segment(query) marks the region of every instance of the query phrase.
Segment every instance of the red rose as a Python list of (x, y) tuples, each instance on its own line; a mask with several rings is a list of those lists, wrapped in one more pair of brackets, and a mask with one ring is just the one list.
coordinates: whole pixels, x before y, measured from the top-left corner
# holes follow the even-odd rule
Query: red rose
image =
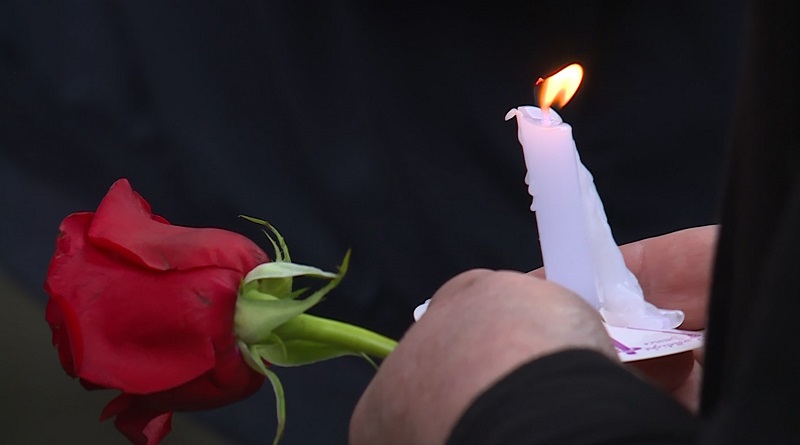
[(101, 419), (116, 416), (116, 427), (136, 444), (156, 445), (169, 431), (172, 412), (213, 408), (248, 397), (262, 386), (265, 377), (249, 367), (243, 359), (234, 336), (234, 314), (238, 289), (245, 274), (259, 264), (269, 261), (267, 255), (251, 241), (235, 233), (213, 228), (190, 228), (171, 225), (164, 219), (151, 213), (149, 204), (123, 178), (113, 185), (94, 213), (74, 213), (62, 222), (56, 251), (49, 268), (45, 286), (50, 298), (46, 314), (62, 365), (68, 374), (79, 378), (86, 387), (116, 389), (123, 392), (106, 406)]

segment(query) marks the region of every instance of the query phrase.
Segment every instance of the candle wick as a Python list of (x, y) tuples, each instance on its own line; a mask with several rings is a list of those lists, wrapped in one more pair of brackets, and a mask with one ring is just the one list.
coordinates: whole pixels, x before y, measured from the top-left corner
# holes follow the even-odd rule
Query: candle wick
[(542, 109), (541, 107), (542, 115), (542, 125), (546, 126), (550, 126), (551, 124), (550, 109), (549, 107), (543, 107)]

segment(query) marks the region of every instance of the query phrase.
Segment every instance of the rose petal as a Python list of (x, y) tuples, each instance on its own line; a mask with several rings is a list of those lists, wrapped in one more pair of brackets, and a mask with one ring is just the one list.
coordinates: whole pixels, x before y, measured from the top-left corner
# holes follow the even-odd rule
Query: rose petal
[[(65, 316), (55, 299), (51, 299), (48, 303), (46, 309), (46, 319), (51, 328), (52, 334), (52, 343), (57, 349), (62, 366), (69, 375), (75, 377), (79, 371), (82, 361), (83, 354), (82, 341), (79, 325), (73, 311), (66, 310), (70, 317)], [(74, 336), (74, 341), (69, 338)], [(69, 317), (70, 322), (66, 321)]]
[[(215, 362), (213, 339), (225, 339), (232, 344), (232, 326), (236, 295), (241, 273), (231, 270), (210, 268), (168, 273), (133, 268), (122, 259), (113, 257), (87, 243), (85, 237), (86, 216), (67, 218), (62, 225), (63, 234), (60, 243), (66, 246), (52, 261), (46, 285), (53, 299), (61, 308), (68, 307), (74, 315), (74, 322), (66, 322), (70, 343), (61, 342), (58, 350), (71, 350), (77, 374), (91, 384), (120, 389), (129, 393), (144, 394), (160, 391), (188, 382), (212, 368)], [(80, 348), (76, 348), (75, 338), (81, 338)]]
[(171, 430), (172, 412), (149, 409), (123, 395), (111, 401), (103, 412), (103, 420), (116, 414), (115, 426), (121, 432), (135, 445), (158, 445)]
[(134, 397), (127, 394), (120, 394), (120, 395), (111, 400), (104, 408), (101, 413), (99, 421), (104, 421), (116, 416), (130, 407), (134, 400)]
[(178, 387), (161, 392), (135, 397), (150, 406), (156, 406), (173, 411), (192, 411), (214, 409), (246, 398), (257, 392), (264, 382), (265, 377), (251, 369), (244, 361), (240, 355), (237, 347), (233, 347), (230, 351), (219, 352), (217, 356), (217, 362), (214, 369), (192, 381)]
[(53, 343), (57, 348), (62, 366), (69, 375), (76, 376), (82, 364), (83, 354), (83, 342), (80, 328), (76, 314), (71, 305), (64, 302), (60, 295), (50, 287), (52, 273), (80, 249), (82, 245), (82, 236), (77, 237), (78, 244), (74, 244), (76, 237), (68, 234), (79, 234), (85, 231), (91, 221), (93, 213), (83, 213), (73, 214), (64, 219), (60, 227), (60, 232), (57, 242), (57, 249), (48, 269), (48, 275), (45, 285), (46, 292), (52, 296), (46, 307), (46, 319), (50, 326), (53, 334)]
[(89, 230), (89, 237), (92, 243), (115, 252), (134, 262), (156, 270), (184, 270), (201, 267), (214, 266), (230, 268), (245, 273), (258, 264), (268, 261), (266, 254), (250, 240), (236, 233), (214, 228), (190, 228), (166, 224), (162, 218), (152, 215), (149, 204), (133, 190), (127, 180), (121, 179), (114, 183), (100, 204)]

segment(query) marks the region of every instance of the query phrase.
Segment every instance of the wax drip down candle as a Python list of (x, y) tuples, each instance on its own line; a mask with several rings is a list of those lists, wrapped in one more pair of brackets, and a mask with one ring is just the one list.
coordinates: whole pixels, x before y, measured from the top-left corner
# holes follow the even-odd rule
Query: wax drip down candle
[(516, 117), (518, 125), (518, 137), (522, 146), (527, 170), (526, 182), (533, 201), (531, 210), (535, 211), (546, 278), (572, 290), (600, 312), (607, 323), (614, 326), (653, 329), (674, 329), (683, 322), (684, 314), (678, 310), (662, 310), (645, 301), (642, 290), (635, 276), (628, 269), (614, 239), (591, 174), (581, 162), (572, 135), (572, 128), (550, 107), (554, 105), (562, 106), (571, 99), (581, 82), (583, 71), (580, 65), (573, 64), (539, 83), (539, 108), (530, 106), (518, 107), (507, 112), (506, 120)]

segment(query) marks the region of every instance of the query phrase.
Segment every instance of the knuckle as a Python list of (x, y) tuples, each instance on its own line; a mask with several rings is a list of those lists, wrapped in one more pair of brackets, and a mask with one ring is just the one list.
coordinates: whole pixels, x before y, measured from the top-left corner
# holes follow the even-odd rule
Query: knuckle
[(439, 288), (432, 297), (430, 302), (431, 306), (435, 304), (440, 304), (458, 295), (471, 287), (478, 282), (484, 280), (497, 272), (487, 269), (474, 269), (462, 273), (452, 278)]

